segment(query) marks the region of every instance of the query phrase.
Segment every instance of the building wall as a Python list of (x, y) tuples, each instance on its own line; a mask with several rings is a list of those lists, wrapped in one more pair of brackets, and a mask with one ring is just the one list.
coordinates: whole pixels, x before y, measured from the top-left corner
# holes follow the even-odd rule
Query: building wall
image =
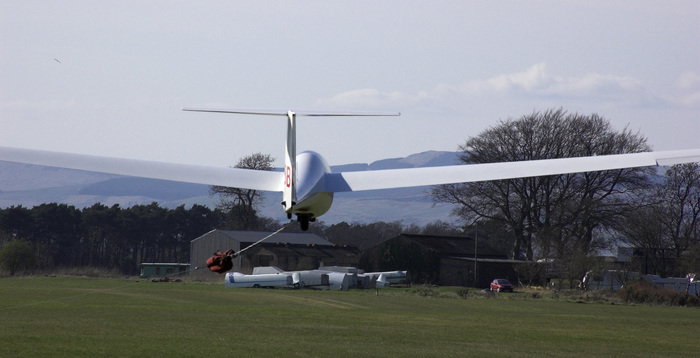
[(464, 286), (482, 288), (487, 288), (492, 280), (498, 278), (508, 279), (513, 284), (517, 283), (517, 276), (514, 268), (514, 264), (505, 262), (495, 262), (477, 261), (477, 267), (476, 282), (474, 275), (474, 261), (470, 260), (458, 259), (444, 258), (441, 260), (440, 273), (440, 285), (449, 286)]
[(466, 286), (474, 287), (473, 262), (467, 262), (463, 260), (457, 260), (445, 258), (440, 261), (439, 282), (441, 286)]
[(292, 245), (287, 246), (283, 245), (264, 245), (264, 244), (246, 251), (241, 258), (241, 263), (240, 272), (248, 274), (252, 273), (255, 267), (264, 266), (275, 266), (286, 271), (297, 271), (318, 269), (321, 265), (330, 266), (356, 266), (359, 260), (359, 252), (355, 249), (335, 247), (320, 247), (311, 249), (307, 247)]
[[(229, 249), (236, 251), (240, 251), (240, 242), (216, 230), (214, 230), (192, 241), (190, 249), (191, 267), (191, 276), (201, 276), (212, 273), (206, 268), (206, 260), (212, 256), (217, 251), (226, 251)], [(239, 271), (241, 266), (241, 259), (236, 257), (233, 261), (233, 267), (232, 271)], [(199, 269), (194, 268), (199, 267)]]
[[(288, 271), (317, 269), (320, 265), (355, 266), (359, 259), (359, 252), (354, 248), (338, 247), (331, 245), (305, 244), (276, 244), (264, 242), (245, 251), (241, 256), (234, 258), (232, 271), (251, 274), (254, 267), (265, 266), (275, 266)], [(224, 251), (232, 249), (236, 252), (240, 251), (241, 243), (231, 236), (218, 230), (214, 230), (192, 241), (190, 249), (191, 265), (191, 274), (198, 278), (213, 274), (206, 267), (206, 260), (219, 250)], [(312, 243), (320, 240), (312, 238)], [(201, 267), (196, 271), (194, 267)]]
[[(142, 278), (154, 277), (157, 275), (156, 271), (156, 267), (150, 266), (141, 266), (140, 275), (138, 275)], [(159, 272), (158, 275), (159, 277)]]
[(283, 270), (287, 271), (310, 270), (318, 268), (318, 260), (314, 257), (307, 257), (296, 254), (282, 253), (272, 248), (262, 246), (250, 250), (244, 253), (242, 259), (241, 267), (239, 272), (251, 274), (255, 267), (266, 266), (276, 266)]
[[(496, 278), (505, 278), (517, 283), (513, 264), (505, 262), (493, 262), (493, 260), (506, 259), (506, 254), (500, 258), (494, 257), (494, 253), (486, 251), (489, 257), (479, 257), (490, 261), (478, 261), (476, 281), (474, 275), (474, 268), (473, 253), (469, 256), (455, 256), (450, 252), (442, 253), (400, 235), (365, 250), (362, 259), (362, 268), (366, 271), (406, 270), (411, 273), (413, 283), (428, 283), (446, 286), (459, 286), (483, 288), (489, 287), (490, 282)], [(449, 248), (449, 244), (444, 246)]]
[(441, 260), (438, 253), (409, 240), (404, 240), (400, 237), (388, 240), (364, 251), (362, 259), (362, 264), (360, 268), (368, 272), (372, 272), (398, 270), (404, 270), (411, 272), (412, 283), (427, 284), (440, 284), (440, 272)]

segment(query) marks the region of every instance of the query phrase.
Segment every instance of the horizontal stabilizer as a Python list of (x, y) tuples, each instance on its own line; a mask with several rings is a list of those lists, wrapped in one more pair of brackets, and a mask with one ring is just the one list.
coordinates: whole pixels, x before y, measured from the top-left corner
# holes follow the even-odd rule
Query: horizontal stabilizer
[(656, 161), (658, 165), (663, 166), (669, 166), (677, 164), (688, 163), (695, 162), (700, 163), (700, 150), (696, 149), (692, 150), (683, 150), (671, 151), (659, 152), (655, 153)]
[(345, 111), (306, 110), (293, 110), (271, 109), (236, 109), (214, 108), (200, 108), (184, 107), (183, 111), (205, 112), (242, 114), (261, 115), (287, 116), (290, 111), (294, 113), (297, 116), (400, 116), (400, 112), (377, 111), (379, 112)]

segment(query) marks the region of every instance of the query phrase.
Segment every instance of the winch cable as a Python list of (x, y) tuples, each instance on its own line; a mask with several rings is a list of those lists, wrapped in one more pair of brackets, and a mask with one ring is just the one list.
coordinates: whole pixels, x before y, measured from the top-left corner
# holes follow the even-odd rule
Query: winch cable
[[(268, 239), (281, 232), (288, 227), (294, 223), (296, 222), (292, 221), (291, 221), (286, 224), (276, 231), (266, 236), (254, 243), (250, 245), (239, 251), (227, 256), (231, 258), (231, 259), (236, 257), (247, 250), (259, 244)], [(208, 266), (198, 266), (194, 268), (195, 272), (197, 270)]]
[(266, 240), (279, 233), (285, 229), (289, 226), (294, 223), (294, 221), (290, 221), (290, 222), (282, 226), (281, 228), (265, 237), (256, 242), (237, 252), (236, 252), (234, 256), (237, 256), (254, 246), (255, 246)]

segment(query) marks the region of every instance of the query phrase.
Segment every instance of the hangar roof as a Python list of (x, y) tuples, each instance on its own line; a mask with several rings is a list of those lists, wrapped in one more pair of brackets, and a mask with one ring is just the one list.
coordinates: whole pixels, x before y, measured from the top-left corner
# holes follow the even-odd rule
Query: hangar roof
[[(431, 249), (444, 256), (465, 257), (474, 257), (474, 246), (475, 242), (473, 238), (454, 236), (431, 235), (408, 234), (404, 233), (389, 240), (406, 240), (415, 242), (423, 246)], [(479, 241), (477, 251), (480, 258), (506, 259), (507, 255), (497, 250), (485, 243)]]
[[(317, 235), (310, 233), (281, 232), (265, 240), (264, 243), (279, 243), (283, 244), (287, 243), (292, 244), (315, 245), (322, 245), (333, 246), (334, 244), (329, 241), (324, 239)], [(241, 249), (273, 233), (266, 231), (249, 231), (227, 230), (214, 230), (229, 237), (241, 243)]]

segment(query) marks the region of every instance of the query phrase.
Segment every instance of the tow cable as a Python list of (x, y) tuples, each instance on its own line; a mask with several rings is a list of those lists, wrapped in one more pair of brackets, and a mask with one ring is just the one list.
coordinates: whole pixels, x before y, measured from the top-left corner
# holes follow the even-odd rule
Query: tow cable
[[(259, 244), (284, 230), (290, 225), (295, 222), (291, 221), (281, 227), (281, 228), (265, 237), (252, 244), (237, 252), (231, 249), (227, 250), (226, 252), (218, 251), (206, 261), (206, 265), (212, 272), (216, 272), (221, 274), (230, 270), (233, 266), (233, 259), (249, 249)], [(195, 270), (202, 268), (202, 266), (196, 266)]]

